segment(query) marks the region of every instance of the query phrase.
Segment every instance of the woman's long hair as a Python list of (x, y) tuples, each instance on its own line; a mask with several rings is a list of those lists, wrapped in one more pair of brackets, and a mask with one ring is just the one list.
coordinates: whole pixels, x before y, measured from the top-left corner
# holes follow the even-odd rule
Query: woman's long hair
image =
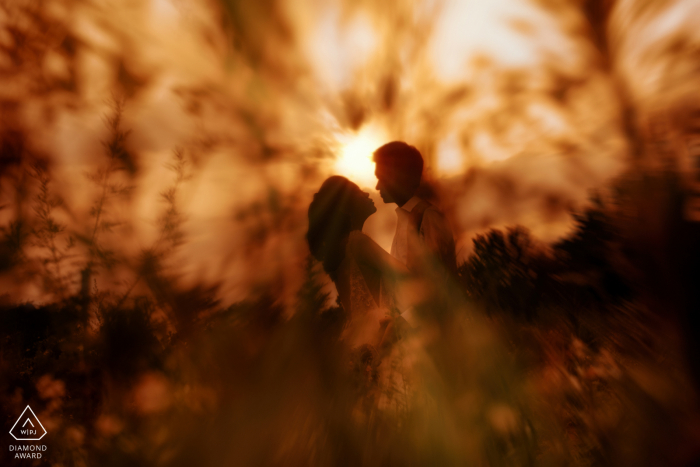
[(345, 248), (351, 228), (351, 220), (355, 203), (354, 199), (359, 188), (343, 176), (332, 176), (323, 183), (311, 202), (308, 212), (309, 228), (306, 237), (312, 255), (323, 264), (324, 270), (335, 280), (335, 272), (345, 257)]

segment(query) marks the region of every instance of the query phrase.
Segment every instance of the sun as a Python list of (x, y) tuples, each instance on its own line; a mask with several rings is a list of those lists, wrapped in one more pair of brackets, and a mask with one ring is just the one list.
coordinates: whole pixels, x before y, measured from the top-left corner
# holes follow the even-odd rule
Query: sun
[(375, 127), (367, 126), (355, 133), (339, 135), (338, 139), (341, 144), (340, 153), (335, 165), (336, 171), (361, 186), (367, 188), (373, 188), (376, 184), (376, 179), (374, 173), (375, 165), (371, 158), (374, 151), (386, 142), (383, 133)]

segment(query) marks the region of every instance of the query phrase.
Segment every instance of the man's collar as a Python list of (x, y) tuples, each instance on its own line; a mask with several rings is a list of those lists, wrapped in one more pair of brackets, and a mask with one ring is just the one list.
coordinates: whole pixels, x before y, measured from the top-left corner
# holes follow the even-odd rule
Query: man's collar
[(406, 202), (403, 206), (399, 207), (398, 206), (396, 210), (397, 212), (400, 208), (401, 209), (407, 212), (411, 212), (413, 208), (417, 205), (422, 201), (421, 198), (417, 197), (418, 196), (414, 196)]

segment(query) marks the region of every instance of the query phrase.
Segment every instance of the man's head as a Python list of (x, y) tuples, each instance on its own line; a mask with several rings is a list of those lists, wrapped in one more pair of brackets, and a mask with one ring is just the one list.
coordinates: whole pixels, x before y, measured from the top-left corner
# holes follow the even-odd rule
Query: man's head
[(423, 159), (419, 151), (414, 147), (399, 141), (395, 141), (386, 144), (377, 149), (374, 153), (373, 159), (376, 164), (375, 174), (378, 180), (376, 187), (385, 203), (395, 203), (400, 206), (406, 203), (415, 193), (420, 183), (423, 167)]

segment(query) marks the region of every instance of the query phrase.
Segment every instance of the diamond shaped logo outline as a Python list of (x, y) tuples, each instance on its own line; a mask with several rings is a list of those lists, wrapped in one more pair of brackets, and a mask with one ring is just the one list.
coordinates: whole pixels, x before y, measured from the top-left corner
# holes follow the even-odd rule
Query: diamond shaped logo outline
[[(29, 405), (27, 406), (18, 418), (14, 425), (12, 427), (9, 432), (17, 441), (36, 441), (40, 440), (47, 434), (47, 430), (43, 426), (43, 425), (38, 418)], [(13, 432), (18, 423), (23, 419), (28, 409), (29, 411), (41, 428), (43, 430), (43, 434), (41, 436), (32, 438), (17, 438)], [(31, 420), (27, 415), (27, 421), (29, 419), (31, 424)]]

